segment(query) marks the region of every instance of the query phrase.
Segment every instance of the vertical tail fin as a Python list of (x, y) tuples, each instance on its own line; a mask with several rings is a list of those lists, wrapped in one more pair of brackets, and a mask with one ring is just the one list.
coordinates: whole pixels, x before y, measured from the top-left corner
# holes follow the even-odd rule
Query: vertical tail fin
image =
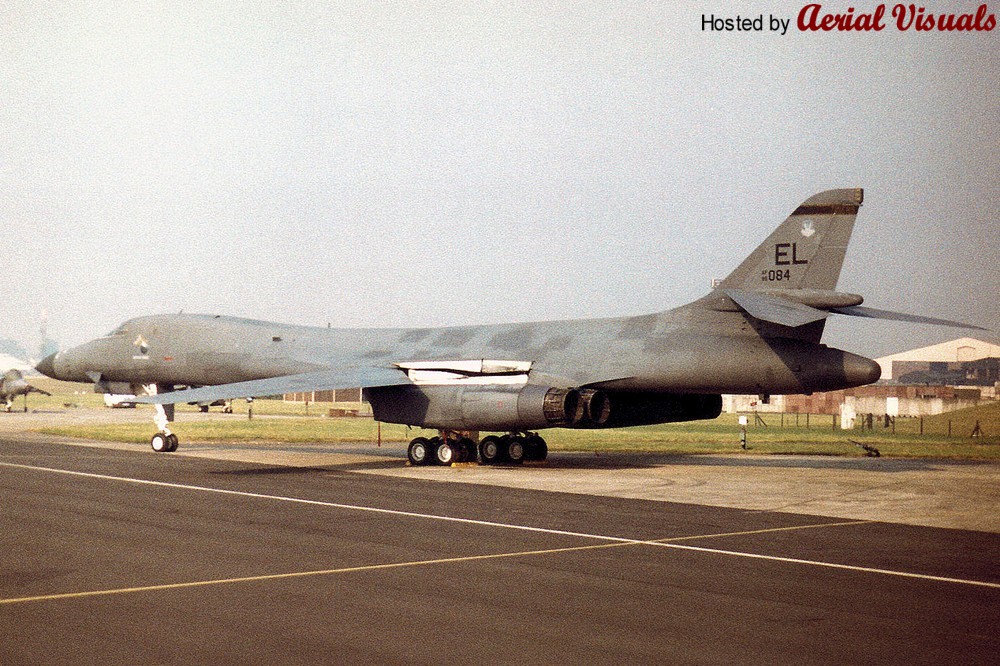
[(790, 216), (728, 276), (707, 296), (695, 302), (696, 306), (724, 312), (742, 311), (758, 334), (764, 338), (793, 338), (815, 343), (820, 341), (827, 316), (831, 313), (846, 315), (968, 328), (979, 327), (952, 321), (862, 307), (863, 298), (859, 295), (835, 291), (856, 217), (863, 200), (863, 189), (826, 190), (812, 196), (792, 212)]
[(802, 289), (835, 290), (858, 210), (863, 200), (863, 190), (859, 188), (830, 190), (815, 194), (794, 210), (788, 218), (729, 275), (720, 283), (720, 287), (736, 289)]

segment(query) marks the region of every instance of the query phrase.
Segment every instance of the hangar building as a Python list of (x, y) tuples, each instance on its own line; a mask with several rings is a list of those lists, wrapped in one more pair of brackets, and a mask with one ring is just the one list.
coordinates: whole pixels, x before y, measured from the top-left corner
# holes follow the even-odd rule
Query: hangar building
[[(921, 371), (929, 372), (933, 370), (943, 371), (961, 369), (961, 365), (984, 359), (1000, 359), (1000, 345), (969, 337), (964, 337), (951, 341), (906, 351), (875, 359), (882, 368), (881, 380), (899, 382), (900, 377), (909, 373)], [(983, 385), (993, 384), (998, 380), (993, 381)]]

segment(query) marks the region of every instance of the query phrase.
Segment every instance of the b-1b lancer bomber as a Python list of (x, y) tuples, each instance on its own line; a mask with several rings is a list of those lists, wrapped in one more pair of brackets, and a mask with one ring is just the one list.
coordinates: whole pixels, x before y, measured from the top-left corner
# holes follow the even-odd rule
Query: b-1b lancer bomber
[[(862, 307), (862, 296), (835, 290), (863, 193), (861, 189), (836, 189), (812, 195), (710, 293), (684, 306), (643, 316), (436, 328), (380, 329), (315, 328), (212, 315), (154, 315), (128, 320), (108, 335), (47, 357), (36, 367), (45, 374), (61, 380), (94, 383), (97, 392), (138, 394), (137, 401), (155, 404), (158, 431), (150, 440), (155, 451), (175, 451), (179, 442), (168, 426), (175, 404), (322, 390), (362, 387), (376, 420), (439, 430), (438, 438), (417, 437), (409, 444), (408, 459), (414, 465), (479, 459), (483, 463), (544, 459), (548, 447), (536, 431), (547, 428), (610, 428), (715, 418), (721, 413), (721, 394), (802, 394), (855, 387), (877, 381), (881, 367), (870, 359), (820, 344), (825, 322), (830, 313), (956, 326), (964, 324)], [(501, 432), (476, 443), (468, 432)]]

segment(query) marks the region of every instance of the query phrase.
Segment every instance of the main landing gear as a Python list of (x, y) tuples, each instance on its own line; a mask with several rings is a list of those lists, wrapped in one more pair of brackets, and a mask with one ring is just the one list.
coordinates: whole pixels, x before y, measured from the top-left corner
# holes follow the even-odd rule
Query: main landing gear
[(547, 443), (536, 433), (512, 433), (501, 436), (486, 436), (478, 445), (470, 438), (443, 431), (440, 436), (431, 438), (417, 437), (410, 442), (407, 454), (410, 464), (416, 466), (435, 464), (440, 465), (448, 465), (458, 462), (474, 462), (478, 461), (482, 464), (492, 464), (507, 463), (519, 464), (526, 461), (543, 461), (547, 456)]
[(448, 433), (443, 433), (444, 436), (430, 438), (418, 437), (411, 441), (407, 453), (409, 462), (413, 465), (428, 465), (432, 464), (447, 465), (457, 462), (468, 462), (476, 460), (476, 444), (471, 438), (452, 435), (451, 439), (447, 437)]

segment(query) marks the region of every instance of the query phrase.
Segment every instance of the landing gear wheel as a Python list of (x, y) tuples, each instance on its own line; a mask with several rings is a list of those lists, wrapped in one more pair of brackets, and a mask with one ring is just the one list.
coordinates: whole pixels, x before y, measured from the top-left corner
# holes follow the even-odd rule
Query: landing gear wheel
[(477, 462), (478, 448), (476, 442), (469, 438), (462, 438), (459, 442), (463, 452), (461, 462)]
[(474, 444), (471, 450), (473, 452), (470, 457), (470, 449), (469, 445), (470, 439), (462, 437), (450, 442), (451, 446), (454, 450), (454, 463), (464, 463), (475, 459), (475, 453)]
[(535, 459), (538, 461), (543, 461), (547, 459), (547, 452), (548, 454), (547, 444), (544, 439), (540, 439), (539, 446)]
[(459, 454), (457, 446), (451, 442), (447, 441), (441, 441), (437, 447), (434, 455), (435, 461), (438, 465), (448, 466), (458, 461)]
[(178, 437), (172, 433), (167, 436), (168, 444), (167, 452), (174, 452), (177, 450), (179, 443)]
[(170, 446), (169, 435), (162, 433), (155, 433), (150, 440), (151, 448), (156, 452), (170, 452)]
[(510, 436), (508, 439), (506, 449), (507, 449), (505, 457), (512, 463), (519, 464), (523, 462), (525, 458), (525, 451), (524, 438), (519, 436)]
[(419, 437), (412, 440), (408, 447), (407, 456), (410, 463), (415, 466), (420, 466), (429, 464), (431, 459), (430, 452), (431, 446), (430, 441), (423, 437)]
[(524, 461), (542, 461), (546, 459), (547, 455), (547, 445), (543, 438), (536, 434), (529, 434), (524, 441)]
[(482, 464), (496, 464), (503, 458), (503, 448), (501, 438), (492, 435), (483, 438), (479, 445), (479, 453)]

